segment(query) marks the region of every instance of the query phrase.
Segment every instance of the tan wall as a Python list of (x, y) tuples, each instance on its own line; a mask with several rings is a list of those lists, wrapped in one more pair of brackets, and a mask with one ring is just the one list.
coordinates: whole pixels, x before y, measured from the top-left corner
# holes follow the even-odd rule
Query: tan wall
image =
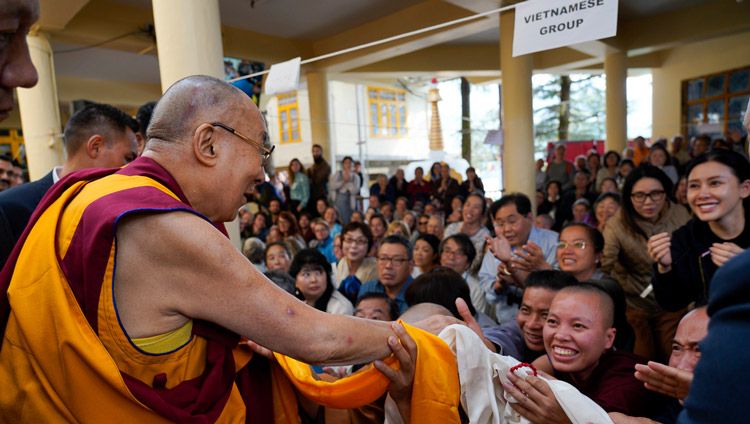
[(750, 65), (750, 31), (734, 35), (701, 42), (694, 43), (662, 52), (663, 64), (660, 68), (653, 68), (653, 108), (652, 137), (670, 137), (680, 132), (681, 114), (681, 84), (684, 80), (708, 74)]

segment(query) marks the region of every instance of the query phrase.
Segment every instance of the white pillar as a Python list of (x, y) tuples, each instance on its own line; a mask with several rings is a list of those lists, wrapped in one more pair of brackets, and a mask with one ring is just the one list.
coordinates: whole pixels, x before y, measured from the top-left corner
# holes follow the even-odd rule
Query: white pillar
[(49, 43), (44, 35), (40, 34), (27, 36), (31, 60), (38, 73), (38, 83), (32, 88), (18, 88), (17, 92), (30, 179), (32, 181), (40, 179), (54, 167), (62, 164), (61, 133), (61, 127), (52, 51)]
[[(166, 91), (171, 85), (183, 78), (193, 75), (206, 75), (224, 79), (223, 52), (221, 33), (221, 26), (218, 0), (153, 0), (153, 10), (157, 43), (162, 92)], [(226, 223), (226, 228), (235, 247), (242, 249), (238, 218), (234, 220)]]
[(187, 76), (200, 74), (223, 78), (223, 52), (218, 0), (153, 0), (153, 8), (162, 90), (164, 91), (175, 82)]
[(614, 150), (620, 153), (627, 145), (627, 92), (626, 88), (627, 68), (627, 55), (623, 52), (618, 52), (606, 56), (604, 64), (606, 79), (606, 139), (605, 146), (606, 150)]
[(531, 54), (512, 58), (512, 52), (515, 11), (501, 12), (500, 19), (500, 52), (502, 80), (503, 130), (503, 152), (502, 163), (506, 193), (519, 192), (528, 196), (532, 203), (532, 210), (536, 211), (534, 152), (534, 137), (531, 76), (532, 74), (533, 62)]

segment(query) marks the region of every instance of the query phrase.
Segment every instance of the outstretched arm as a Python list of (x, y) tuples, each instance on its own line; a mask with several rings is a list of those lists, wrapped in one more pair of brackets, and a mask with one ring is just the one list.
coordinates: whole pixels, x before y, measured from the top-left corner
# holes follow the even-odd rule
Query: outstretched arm
[(114, 285), (120, 319), (129, 335), (134, 338), (158, 335), (178, 328), (191, 319), (200, 319), (212, 322), (237, 333), (265, 347), (308, 363), (333, 365), (370, 362), (391, 355), (386, 339), (393, 334), (388, 323), (324, 313), (305, 305), (270, 282), (218, 231), (208, 222), (191, 213), (177, 212), (137, 215), (123, 220), (117, 228), (117, 249)]

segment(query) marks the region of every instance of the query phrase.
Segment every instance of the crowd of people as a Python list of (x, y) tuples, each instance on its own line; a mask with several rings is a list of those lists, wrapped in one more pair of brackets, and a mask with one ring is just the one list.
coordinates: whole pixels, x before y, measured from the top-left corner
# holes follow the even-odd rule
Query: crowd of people
[[(307, 172), (297, 158), (288, 167), (294, 175), (288, 186), (277, 183), (266, 205), (257, 196), (239, 211), (246, 254), (261, 271), (289, 273), (288, 291), (310, 305), (331, 313), (357, 314), (362, 299), (382, 313), (373, 319), (389, 319), (422, 302), (438, 303), (458, 319), (475, 319), (489, 348), (535, 366), (574, 385), (610, 413), (616, 422), (626, 422), (633, 416), (674, 423), (681, 406), (636, 379), (656, 378), (692, 372), (699, 349), (691, 344), (691, 360), (675, 365), (677, 352), (686, 349), (680, 335), (681, 323), (699, 321), (690, 343), (695, 343), (705, 336), (708, 317), (704, 312), (712, 276), (723, 264), (750, 246), (750, 231), (746, 231), (750, 193), (750, 165), (745, 152), (734, 151), (731, 144), (696, 137), (688, 148), (677, 135), (669, 145), (663, 138), (648, 145), (639, 137), (621, 154), (612, 150), (601, 156), (594, 150), (572, 162), (565, 159), (565, 143), (557, 144), (548, 163), (538, 161), (536, 211), (527, 195), (510, 193), (494, 201), (485, 197), (482, 182), (471, 167), (460, 183), (447, 164), (437, 163), (426, 173), (417, 167), (413, 181), (406, 181), (400, 168), (390, 177), (379, 174), (367, 190), (369, 198), (357, 201), (363, 182), (360, 164), (346, 156), (339, 171), (329, 178), (312, 178), (321, 169), (330, 170), (319, 145), (313, 148), (314, 163)], [(524, 410), (534, 422), (558, 422), (542, 408)], [(309, 276), (298, 271), (315, 256), (316, 279), (310, 291)], [(462, 316), (454, 304), (457, 297), (466, 303), (469, 317)], [(315, 198), (290, 193), (321, 193)], [(555, 296), (564, 288), (570, 299)]]
[[(564, 408), (550, 381), (559, 380), (577, 390), (567, 392), (598, 406), (614, 423), (743, 422), (744, 408), (730, 406), (742, 393), (744, 357), (729, 343), (741, 343), (748, 326), (750, 169), (745, 142), (733, 134), (726, 139), (694, 138), (688, 147), (682, 136), (649, 142), (640, 136), (623, 152), (589, 153), (569, 161), (560, 142), (549, 161), (537, 161), (536, 202), (520, 192), (489, 200), (473, 167), (457, 176), (445, 162), (415, 171), (415, 179), (407, 182), (403, 170), (365, 182), (360, 164), (346, 156), (334, 174), (320, 145), (312, 146), (313, 164), (291, 160), (286, 183), (263, 169), (273, 152), (260, 111), (248, 96), (220, 79), (195, 75), (174, 83), (159, 101), (144, 105), (134, 118), (107, 104), (92, 104), (73, 114), (64, 129), (66, 161), (39, 180), (25, 184), (20, 164), (0, 155), (0, 382), (0, 422), (101, 422), (110, 420), (196, 422), (465, 422), (498, 406), (470, 404), (464, 393), (479, 381), (457, 381), (465, 358), (497, 354), (516, 363), (506, 375), (485, 375), (489, 402), (508, 404), (513, 413), (533, 423), (568, 423), (577, 412)], [(0, 104), (12, 103), (12, 90), (37, 83), (24, 38), (40, 13), (33, 0), (12, 0), (0, 6), (0, 17), (17, 23), (0, 46)], [(478, 344), (471, 352), (432, 337), (465, 326)], [(237, 219), (243, 243), (241, 253), (230, 243), (225, 225)], [(288, 358), (300, 360), (304, 366), (291, 368)], [(750, 131), (750, 106), (744, 121)]]

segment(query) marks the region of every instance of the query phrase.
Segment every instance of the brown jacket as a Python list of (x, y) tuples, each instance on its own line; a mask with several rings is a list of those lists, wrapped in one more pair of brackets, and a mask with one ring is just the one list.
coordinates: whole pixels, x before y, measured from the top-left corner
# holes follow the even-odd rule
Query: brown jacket
[(310, 186), (310, 204), (314, 206), (316, 201), (320, 198), (325, 198), (328, 193), (327, 185), (331, 171), (330, 166), (326, 160), (321, 158), (320, 163), (313, 163), (308, 170), (308, 174)]
[(626, 294), (627, 306), (650, 312), (656, 312), (661, 311), (652, 292), (644, 299), (639, 296), (650, 283), (653, 273), (653, 261), (647, 250), (648, 238), (656, 234), (664, 232), (671, 233), (686, 223), (690, 218), (689, 214), (684, 207), (667, 202), (663, 211), (657, 222), (653, 223), (638, 219), (637, 224), (647, 234), (646, 238), (627, 229), (622, 220), (623, 208), (607, 223), (604, 232), (605, 244), (601, 262), (601, 271), (615, 278), (623, 287)]

